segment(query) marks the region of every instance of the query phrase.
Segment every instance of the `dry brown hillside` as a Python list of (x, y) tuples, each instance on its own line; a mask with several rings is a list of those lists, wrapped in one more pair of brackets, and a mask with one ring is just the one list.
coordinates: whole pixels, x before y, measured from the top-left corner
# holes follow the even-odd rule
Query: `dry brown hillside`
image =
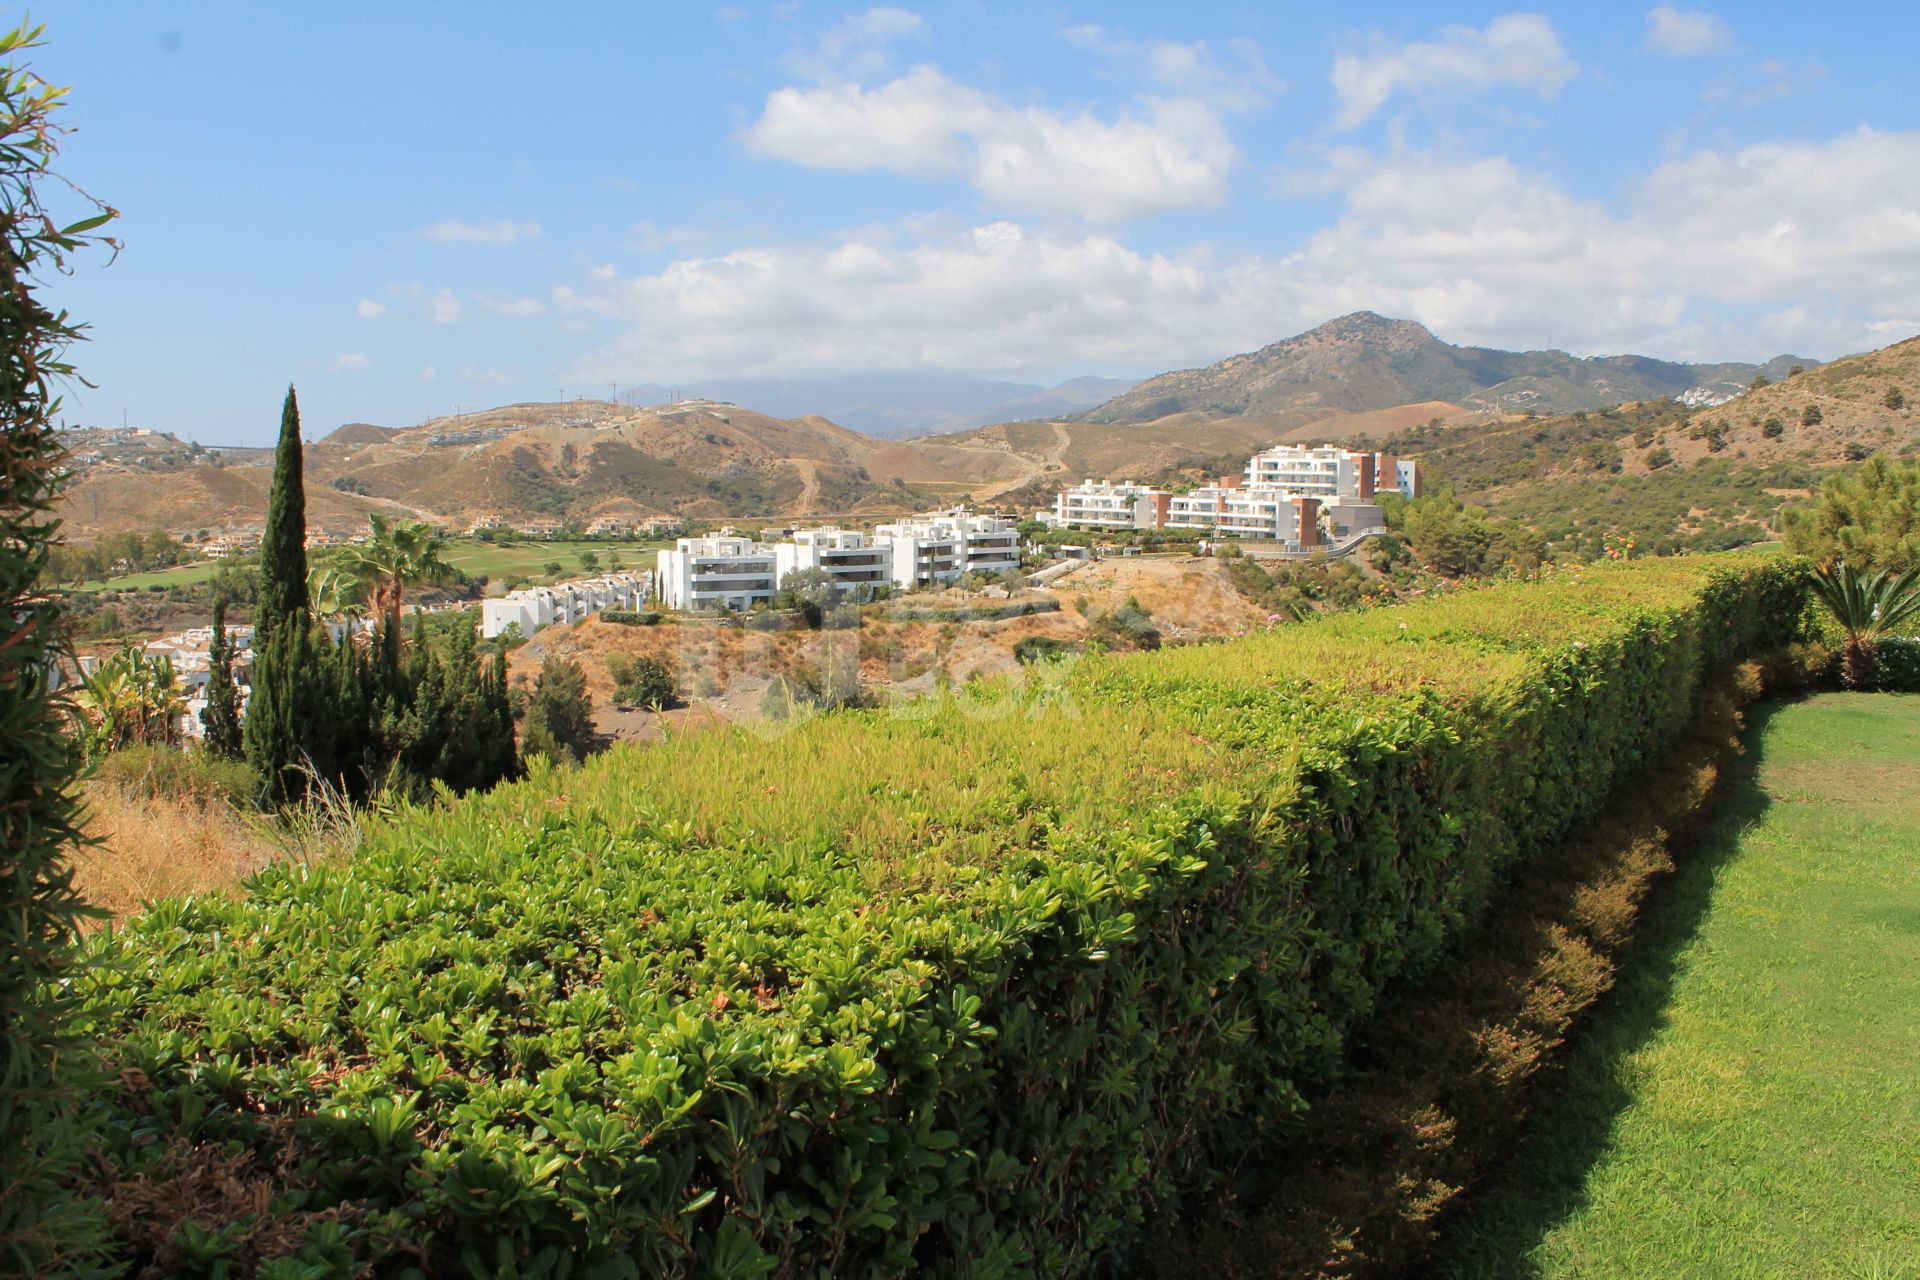
[(1855, 460), (1877, 450), (1909, 455), (1920, 450), (1920, 336), (1872, 352), (1846, 357), (1748, 392), (1716, 407), (1688, 410), (1653, 441), (1641, 446), (1628, 436), (1622, 440), (1626, 472), (1645, 474), (1648, 455), (1656, 448), (1666, 448), (1678, 464), (1717, 454), (1741, 459), (1752, 466), (1798, 461), (1824, 466)]

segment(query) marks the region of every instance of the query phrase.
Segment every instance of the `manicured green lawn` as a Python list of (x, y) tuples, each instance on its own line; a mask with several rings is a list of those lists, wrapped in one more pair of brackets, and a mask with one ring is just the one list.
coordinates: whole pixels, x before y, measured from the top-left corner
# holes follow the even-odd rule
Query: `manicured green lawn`
[[(652, 569), (656, 551), (670, 542), (580, 541), (557, 540), (548, 542), (516, 541), (510, 544), (482, 543), (465, 539), (451, 539), (444, 554), (448, 562), (472, 576), (486, 575), (496, 580), (520, 574), (537, 583), (554, 579), (543, 568), (552, 561), (562, 564), (561, 578), (581, 576), (580, 553), (594, 552), (603, 570), (616, 555), (625, 570)], [(84, 590), (141, 590), (151, 586), (184, 586), (208, 580), (218, 562), (201, 562), (168, 570), (134, 574), (86, 584)]]
[(542, 566), (555, 561), (563, 566), (561, 577), (579, 577), (582, 572), (578, 557), (587, 551), (596, 555), (603, 570), (615, 556), (623, 568), (630, 570), (654, 568), (656, 550), (671, 543), (658, 542), (588, 541), (515, 542), (511, 544), (490, 544), (462, 539), (450, 541), (445, 554), (447, 561), (472, 576), (486, 575), (496, 580), (519, 574), (537, 582), (549, 579)]
[(1601, 1280), (1920, 1276), (1920, 696), (1831, 694), (1762, 711), (1717, 816), (1661, 894), (1617, 988), (1571, 1049), (1566, 1073), (1503, 1182), (1479, 1195), (1450, 1230), (1443, 1276)]

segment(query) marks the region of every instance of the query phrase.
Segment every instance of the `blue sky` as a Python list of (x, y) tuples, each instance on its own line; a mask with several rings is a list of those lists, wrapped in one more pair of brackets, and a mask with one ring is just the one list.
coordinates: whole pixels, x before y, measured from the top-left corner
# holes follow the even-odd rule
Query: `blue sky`
[(1421, 320), (1450, 341), (1695, 358), (1831, 357), (1920, 333), (1920, 103), (1910, 67), (1920, 25), (1911, 4), (1567, 5), (823, 5), (182, 4), (63, 0), (30, 10), (48, 29), (36, 69), (72, 90), (64, 174), (121, 211), (122, 254), (110, 268), (86, 263), (54, 288), (94, 329), (71, 417), (84, 423), (149, 425), (216, 443), (265, 441), (287, 382), (298, 383), (310, 435), (354, 419), (399, 426), (464, 407), (717, 377), (940, 369), (1047, 383), (1077, 375), (1142, 376), (1252, 348), (1361, 306)]

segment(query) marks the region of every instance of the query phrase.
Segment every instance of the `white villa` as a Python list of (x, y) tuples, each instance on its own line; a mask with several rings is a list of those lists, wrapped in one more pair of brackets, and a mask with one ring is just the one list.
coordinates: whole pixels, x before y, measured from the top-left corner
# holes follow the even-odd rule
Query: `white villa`
[(521, 636), (530, 636), (542, 626), (573, 623), (607, 609), (636, 609), (649, 598), (652, 586), (646, 574), (622, 573), (588, 579), (569, 581), (548, 586), (523, 588), (482, 603), (481, 637), (488, 639), (496, 638), (510, 626), (518, 626)]

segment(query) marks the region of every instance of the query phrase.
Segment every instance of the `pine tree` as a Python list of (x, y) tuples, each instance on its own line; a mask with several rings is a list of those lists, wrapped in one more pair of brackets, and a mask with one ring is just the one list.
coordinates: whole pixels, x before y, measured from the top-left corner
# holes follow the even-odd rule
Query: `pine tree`
[(260, 625), (275, 629), (286, 617), (297, 614), (304, 620), (309, 607), (303, 464), (298, 407), (294, 389), (290, 385), (284, 404), (260, 559), (261, 588), (257, 616)]
[(216, 596), (212, 620), (212, 639), (209, 650), (209, 676), (206, 707), (200, 714), (205, 729), (204, 746), (209, 753), (221, 758), (238, 758), (243, 747), (237, 691), (232, 672), (232, 650), (226, 634), (226, 601), (224, 596)]

